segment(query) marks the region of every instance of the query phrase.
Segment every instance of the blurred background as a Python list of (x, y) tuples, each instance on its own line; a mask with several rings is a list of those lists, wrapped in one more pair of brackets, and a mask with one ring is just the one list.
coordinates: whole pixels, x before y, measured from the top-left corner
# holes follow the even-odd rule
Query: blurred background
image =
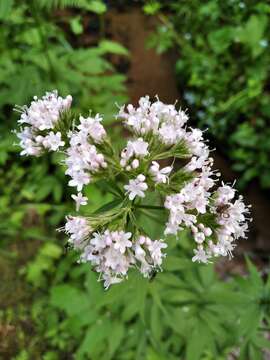
[[(270, 6), (267, 1), (239, 0), (102, 1), (98, 0), (0, 0), (0, 263), (0, 359), (32, 360), (79, 359), (174, 360), (269, 359), (270, 279), (268, 281), (270, 245), (270, 98), (269, 77)], [(34, 159), (20, 157), (14, 133), (18, 116), (13, 110), (15, 105), (29, 104), (33, 96), (56, 88), (62, 96), (73, 95), (75, 112), (86, 115), (90, 109), (105, 114), (105, 121), (115, 141), (123, 141), (121, 129), (114, 116), (118, 105), (130, 102), (135, 105), (140, 97), (147, 94), (169, 103), (178, 103), (189, 110), (191, 125), (207, 131), (210, 147), (217, 149), (213, 155), (225, 181), (234, 182), (252, 208), (253, 221), (248, 239), (240, 241), (232, 260), (225, 259), (209, 266), (193, 265), (189, 237), (184, 233), (180, 241), (172, 240), (163, 272), (150, 282), (133, 273), (127, 282), (105, 292), (88, 265), (76, 264), (77, 254), (65, 249), (66, 237), (54, 231), (63, 225), (65, 215), (73, 210), (70, 191), (57, 155)], [(93, 211), (109, 200), (106, 193), (92, 185), (86, 189), (90, 199), (87, 210)], [(149, 221), (149, 230), (157, 225)]]

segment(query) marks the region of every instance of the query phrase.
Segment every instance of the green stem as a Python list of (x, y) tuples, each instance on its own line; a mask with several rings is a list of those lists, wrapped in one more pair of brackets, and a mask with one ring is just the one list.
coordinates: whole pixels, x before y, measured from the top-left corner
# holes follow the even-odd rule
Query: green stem
[(141, 205), (137, 204), (139, 205), (134, 204), (134, 207), (138, 208), (149, 209), (160, 210), (164, 210), (166, 209), (162, 206), (158, 206), (146, 205)]

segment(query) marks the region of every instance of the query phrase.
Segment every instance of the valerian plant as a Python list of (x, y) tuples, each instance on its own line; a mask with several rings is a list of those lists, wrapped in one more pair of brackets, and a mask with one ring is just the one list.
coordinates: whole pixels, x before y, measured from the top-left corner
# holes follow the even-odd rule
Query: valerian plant
[[(213, 161), (202, 131), (187, 126), (188, 116), (185, 111), (176, 109), (175, 105), (166, 105), (157, 98), (153, 103), (148, 96), (141, 98), (137, 108), (130, 104), (120, 108), (116, 118), (121, 120), (131, 135), (124, 149), (120, 150), (115, 148), (102, 124), (102, 116), (98, 114), (75, 118), (70, 109), (73, 97), (61, 98), (56, 91), (47, 93), (40, 100), (35, 96), (29, 107), (25, 106), (15, 108), (22, 113), (19, 122), (21, 129), (17, 134), (22, 148), (21, 155), (40, 156), (45, 153), (58, 151), (64, 154), (65, 173), (69, 178), (69, 185), (78, 191), (72, 197), (76, 202), (76, 212), (89, 201), (83, 192), (88, 183), (104, 181), (108, 189), (116, 198), (91, 215), (67, 215), (66, 225), (61, 229), (69, 235), (69, 244), (80, 253), (80, 261), (89, 262), (94, 270), (100, 273), (100, 279), (104, 281), (105, 288), (126, 278), (131, 267), (135, 267), (146, 277), (150, 277), (161, 268), (167, 245), (165, 240), (168, 235), (175, 235), (185, 229), (190, 232), (194, 241), (194, 254), (192, 261), (207, 263), (217, 256), (231, 256), (237, 239), (246, 235), (249, 210), (245, 205), (241, 196), (236, 199), (236, 191), (231, 186), (222, 184), (218, 186), (218, 178), (220, 174), (212, 169)], [(140, 220), (142, 213), (153, 219), (159, 211), (165, 213), (167, 220), (164, 224), (162, 239), (151, 239)]]

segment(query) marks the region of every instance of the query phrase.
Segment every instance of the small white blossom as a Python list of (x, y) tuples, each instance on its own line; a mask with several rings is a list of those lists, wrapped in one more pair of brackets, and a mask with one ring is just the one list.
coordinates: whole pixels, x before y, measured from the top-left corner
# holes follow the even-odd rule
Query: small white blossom
[(71, 194), (72, 199), (74, 199), (76, 204), (76, 211), (79, 211), (80, 206), (82, 206), (87, 205), (88, 199), (88, 198), (83, 196), (81, 192), (80, 191), (77, 195), (73, 194), (72, 196)]
[(154, 240), (156, 241), (152, 241), (148, 248), (152, 259), (154, 264), (154, 266), (160, 266), (162, 262), (162, 257), (163, 259), (164, 254), (162, 254), (161, 250), (167, 248), (167, 244), (163, 242), (160, 240)]
[(194, 249), (194, 254), (196, 254), (192, 257), (192, 261), (194, 262), (198, 261), (197, 262), (207, 263), (208, 261), (208, 257), (202, 246), (200, 246), (196, 249)]
[(65, 142), (61, 140), (61, 134), (60, 132), (54, 133), (52, 131), (46, 136), (45, 136), (43, 141), (42, 142), (43, 146), (47, 149), (53, 151), (55, 151), (59, 149), (59, 147), (63, 147), (65, 144)]
[(96, 146), (89, 143), (88, 140), (88, 134), (82, 130), (78, 132), (75, 131), (70, 134), (70, 146), (67, 150), (67, 156), (65, 160), (65, 163), (67, 167), (65, 174), (69, 175), (71, 178), (68, 185), (77, 187), (78, 192), (82, 190), (83, 186), (89, 184), (94, 174), (99, 171), (106, 168), (107, 164), (103, 155), (97, 152)]
[[(121, 156), (120, 165), (127, 168), (127, 170), (130, 170), (131, 168), (129, 164), (130, 160), (135, 156), (141, 158), (146, 156), (149, 154), (148, 149), (149, 144), (142, 139), (143, 138), (138, 138), (138, 139), (130, 141), (128, 141), (126, 148), (122, 149)], [(139, 165), (139, 161), (138, 159), (134, 159), (131, 163), (132, 168), (137, 168)]]
[(172, 167), (170, 166), (160, 169), (160, 165), (155, 161), (153, 161), (151, 166), (150, 169), (150, 173), (156, 183), (164, 183), (168, 182), (168, 177), (170, 174), (172, 170)]
[(70, 237), (69, 241), (74, 247), (79, 249), (82, 248), (84, 242), (91, 232), (92, 231), (87, 219), (81, 216), (68, 216), (66, 219), (65, 232), (70, 235)]
[(118, 250), (123, 254), (126, 250), (126, 249), (131, 247), (132, 246), (132, 242), (128, 239), (130, 239), (132, 235), (133, 234), (129, 232), (127, 233), (123, 233), (125, 232), (121, 231), (117, 233), (116, 233), (113, 240), (114, 240), (114, 247), (117, 251)]
[(145, 176), (141, 174), (139, 175), (138, 175), (136, 179), (133, 179), (129, 181), (129, 184), (124, 186), (124, 188), (129, 195), (129, 199), (132, 200), (137, 196), (142, 198), (145, 197), (145, 191), (146, 191), (148, 187), (145, 181)]
[(94, 142), (99, 143), (100, 143), (104, 140), (106, 136), (106, 132), (104, 128), (101, 124), (102, 118), (97, 114), (94, 118), (90, 117), (86, 118), (80, 116), (80, 124), (78, 127), (78, 129), (90, 136)]

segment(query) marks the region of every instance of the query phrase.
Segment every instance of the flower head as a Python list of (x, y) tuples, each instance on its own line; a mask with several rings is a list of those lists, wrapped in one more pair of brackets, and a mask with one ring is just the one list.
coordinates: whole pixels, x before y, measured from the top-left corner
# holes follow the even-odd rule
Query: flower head
[[(121, 281), (127, 277), (130, 268), (137, 268), (145, 278), (161, 269), (167, 243), (160, 239), (152, 240), (144, 230), (143, 216), (156, 217), (156, 211), (167, 209), (162, 213), (167, 214), (164, 232), (160, 237), (170, 234), (176, 235), (183, 230), (188, 230), (194, 246), (192, 261), (206, 263), (216, 256), (232, 256), (237, 240), (247, 235), (249, 208), (245, 205), (241, 196), (237, 198), (235, 189), (229, 185), (217, 186), (218, 174), (213, 168), (213, 159), (210, 155), (210, 150), (201, 130), (186, 126), (188, 119), (187, 113), (173, 105), (165, 104), (158, 99), (152, 103), (148, 96), (141, 98), (137, 107), (130, 105), (121, 108), (118, 115), (131, 133), (131, 137), (122, 151), (114, 149), (102, 124), (102, 118), (99, 114), (85, 118), (81, 116), (77, 119), (62, 118), (62, 113), (70, 107), (72, 97), (61, 98), (55, 91), (39, 99), (35, 97), (30, 106), (23, 108), (19, 123), (25, 125), (18, 134), (23, 155), (39, 156), (45, 151), (62, 151), (65, 156), (64, 163), (66, 167), (65, 174), (70, 177), (68, 185), (77, 188), (78, 194), (72, 196), (76, 204), (76, 212), (89, 201), (82, 193), (82, 189), (90, 183), (97, 181), (97, 186), (101, 185), (101, 193), (107, 190), (116, 198), (89, 216), (68, 216), (64, 230), (69, 235), (69, 242), (80, 254), (80, 261), (90, 263), (103, 281), (106, 288)], [(161, 167), (162, 162), (173, 165)]]
[(145, 191), (147, 190), (148, 186), (144, 179), (146, 179), (144, 175), (140, 174), (135, 179), (131, 179), (129, 182), (129, 184), (124, 186), (124, 188), (129, 195), (128, 195), (130, 200), (133, 200), (136, 196), (141, 197), (145, 197)]
[(21, 108), (16, 109), (21, 112), (21, 116), (17, 123), (26, 125), (16, 134), (20, 140), (19, 144), (23, 150), (20, 155), (40, 156), (43, 150), (56, 151), (66, 144), (62, 141), (60, 132), (48, 131), (49, 130), (53, 130), (59, 121), (62, 113), (70, 108), (72, 100), (72, 98), (69, 94), (66, 98), (59, 97), (57, 91), (48, 92), (39, 100), (36, 96), (29, 107), (25, 106)]

